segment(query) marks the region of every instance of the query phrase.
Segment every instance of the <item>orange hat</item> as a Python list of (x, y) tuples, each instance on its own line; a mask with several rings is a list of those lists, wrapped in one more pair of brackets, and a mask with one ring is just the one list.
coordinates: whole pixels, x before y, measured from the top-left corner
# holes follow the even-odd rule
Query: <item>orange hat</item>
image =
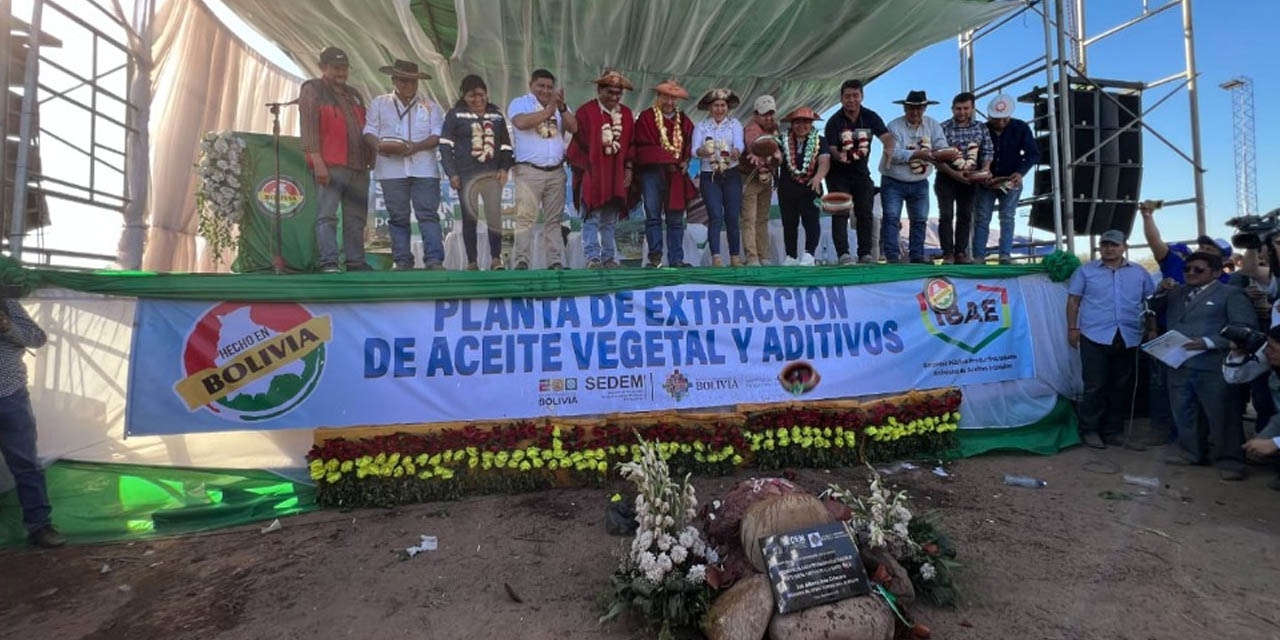
[(806, 106), (802, 106), (795, 109), (782, 118), (782, 122), (790, 122), (796, 120), (804, 120), (815, 121), (823, 119), (819, 115), (810, 108)]
[(628, 90), (634, 90), (633, 86), (629, 80), (619, 72), (611, 69), (606, 69), (602, 74), (594, 83), (598, 86), (602, 86), (613, 87)]
[(673, 80), (666, 80), (656, 86), (654, 90), (658, 93), (671, 96), (680, 99), (689, 99), (689, 92)]

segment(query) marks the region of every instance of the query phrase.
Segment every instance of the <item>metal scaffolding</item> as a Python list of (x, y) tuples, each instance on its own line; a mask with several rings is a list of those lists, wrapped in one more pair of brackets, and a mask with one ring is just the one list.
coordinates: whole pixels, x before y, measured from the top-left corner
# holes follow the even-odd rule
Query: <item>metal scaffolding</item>
[[(1159, 6), (1151, 7), (1151, 0), (1130, 0), (1138, 10), (1136, 16), (1090, 35), (1087, 27), (1086, 0), (1022, 0), (1021, 8), (981, 28), (961, 34), (958, 39), (961, 87), (979, 97), (1004, 91), (1012, 85), (1041, 78), (1044, 84), (1033, 89), (1047, 96), (1047, 107), (1042, 128), (1049, 132), (1049, 164), (1052, 176), (1052, 202), (1055, 224), (1055, 245), (1070, 252), (1075, 252), (1075, 217), (1072, 178), (1072, 169), (1089, 159), (1110, 138), (1087, 150), (1073, 150), (1071, 89), (1099, 89), (1123, 85), (1141, 91), (1150, 91), (1171, 83), (1177, 83), (1138, 114), (1105, 93), (1101, 93), (1134, 120), (1114, 134), (1137, 128), (1161, 142), (1187, 163), (1192, 173), (1193, 195), (1165, 199), (1165, 206), (1195, 204), (1198, 234), (1205, 233), (1205, 212), (1202, 156), (1199, 126), (1198, 93), (1191, 0), (1171, 0)], [(1125, 83), (1101, 80), (1090, 76), (1088, 49), (1100, 41), (1122, 35), (1135, 26), (1174, 8), (1181, 8), (1181, 35), (1184, 53), (1183, 70), (1162, 78)], [(1040, 15), (1044, 33), (1043, 50), (1024, 63), (982, 81), (975, 74), (976, 45), (981, 40), (1028, 11)], [(1146, 116), (1185, 88), (1188, 98), (1187, 120), (1191, 138), (1191, 155), (1187, 154), (1147, 122)], [(1037, 198), (1022, 198), (1020, 206), (1031, 205)]]
[(1253, 94), (1253, 81), (1247, 77), (1241, 76), (1219, 85), (1223, 89), (1231, 93), (1232, 105), (1234, 160), (1235, 167), (1237, 216), (1252, 215), (1257, 213), (1255, 138)]

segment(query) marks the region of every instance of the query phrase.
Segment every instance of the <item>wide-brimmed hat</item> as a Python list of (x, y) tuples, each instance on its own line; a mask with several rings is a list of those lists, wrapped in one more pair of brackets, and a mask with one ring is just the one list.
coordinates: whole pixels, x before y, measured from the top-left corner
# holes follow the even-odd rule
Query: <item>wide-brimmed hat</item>
[(610, 69), (606, 69), (599, 78), (594, 81), (595, 85), (600, 86), (617, 88), (625, 90), (634, 90), (632, 83), (618, 71)]
[(386, 65), (379, 68), (379, 72), (397, 78), (406, 78), (424, 80), (428, 80), (432, 77), (424, 72), (420, 72), (417, 64), (406, 60), (396, 59), (392, 65)]
[(717, 100), (726, 100), (728, 109), (734, 109), (741, 103), (740, 99), (733, 91), (723, 88), (716, 88), (708, 91), (699, 101), (697, 105), (697, 109), (702, 110), (709, 110), (711, 104)]
[(913, 106), (926, 105), (935, 105), (940, 103), (936, 101), (929, 100), (925, 91), (921, 90), (913, 90), (908, 92), (907, 97), (902, 100), (894, 101), (895, 104), (909, 105)]
[(680, 99), (685, 99), (689, 98), (689, 94), (687, 90), (682, 87), (674, 80), (669, 79), (658, 84), (654, 89), (657, 93), (671, 96)]
[(802, 106), (793, 110), (782, 118), (782, 122), (791, 122), (797, 120), (803, 120), (816, 121), (822, 119), (814, 110), (806, 106)]
[(1000, 119), (1012, 117), (1015, 107), (1015, 103), (1013, 98), (1005, 94), (997, 94), (988, 105), (987, 115), (989, 119)]

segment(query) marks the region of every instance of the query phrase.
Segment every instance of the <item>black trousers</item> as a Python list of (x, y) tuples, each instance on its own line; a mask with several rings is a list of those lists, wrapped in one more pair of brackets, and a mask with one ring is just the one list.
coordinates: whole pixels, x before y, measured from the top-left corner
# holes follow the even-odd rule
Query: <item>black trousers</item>
[[(821, 232), (818, 209), (814, 201), (819, 196), (807, 186), (797, 183), (789, 175), (779, 179), (779, 205), (783, 228), (785, 253), (788, 257), (797, 258), (798, 229), (800, 224), (804, 224), (805, 234), (805, 251), (810, 254), (814, 254), (821, 238)], [(832, 226), (834, 232), (837, 222), (833, 215)], [(848, 225), (848, 216), (843, 216), (846, 230)], [(847, 233), (844, 242), (847, 250)], [(837, 239), (842, 234), (836, 234)]]
[(1111, 344), (1100, 344), (1082, 336), (1080, 343), (1080, 352), (1084, 385), (1084, 393), (1078, 412), (1080, 433), (1096, 433), (1100, 435), (1119, 435), (1123, 433), (1123, 425), (1128, 416), (1133, 389), (1136, 347), (1127, 347), (1117, 331)]
[(937, 199), (939, 212), (939, 242), (944, 256), (967, 253), (971, 242), (971, 233), (976, 189), (974, 185), (957, 181), (940, 172), (936, 178), (934, 188)]
[[(869, 177), (855, 176), (836, 176), (828, 174), (826, 182), (830, 192), (841, 192), (850, 194), (853, 200), (853, 211), (857, 240), (857, 257), (861, 258), (871, 256), (873, 251), (875, 185)], [(832, 214), (833, 243), (838, 257), (850, 252), (847, 231), (849, 227), (849, 215), (845, 214), (836, 215)]]

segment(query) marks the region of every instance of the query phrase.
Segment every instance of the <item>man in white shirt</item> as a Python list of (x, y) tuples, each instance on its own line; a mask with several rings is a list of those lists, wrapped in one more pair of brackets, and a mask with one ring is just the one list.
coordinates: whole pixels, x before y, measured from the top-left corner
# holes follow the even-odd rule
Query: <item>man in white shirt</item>
[(517, 205), (512, 259), (517, 270), (528, 269), (531, 263), (532, 229), (539, 207), (544, 214), (542, 238), (548, 268), (554, 270), (564, 268), (564, 245), (560, 230), (565, 201), (565, 176), (563, 167), (567, 134), (575, 134), (578, 129), (577, 119), (565, 104), (563, 90), (557, 89), (554, 75), (546, 69), (536, 69), (530, 77), (530, 93), (512, 100), (507, 113), (513, 128), (512, 135), (515, 159), (514, 173)]
[(431, 78), (427, 74), (419, 72), (416, 63), (397, 59), (392, 65), (380, 67), (380, 72), (392, 76), (394, 91), (377, 97), (371, 103), (363, 132), (365, 142), (378, 151), (374, 169), (375, 178), (379, 180), (388, 212), (394, 267), (397, 271), (414, 269), (414, 258), (410, 248), (410, 204), (416, 216), (422, 236), (424, 265), (428, 270), (443, 270), (444, 251), (438, 211), (441, 191), (439, 170), (436, 153), (443, 122), (443, 109), (427, 97), (418, 95), (418, 80)]

